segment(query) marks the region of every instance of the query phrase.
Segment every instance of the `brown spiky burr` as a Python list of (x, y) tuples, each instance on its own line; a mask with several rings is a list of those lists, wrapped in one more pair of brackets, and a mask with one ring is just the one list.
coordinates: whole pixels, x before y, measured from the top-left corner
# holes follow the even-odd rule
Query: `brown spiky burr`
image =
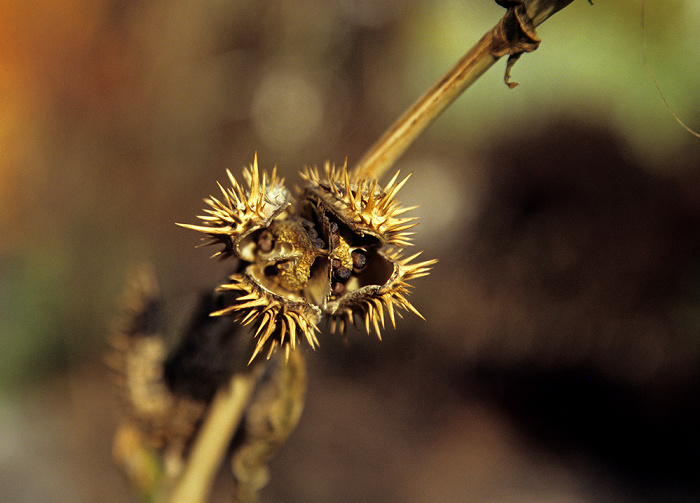
[(379, 338), (385, 325), (385, 310), (394, 328), (397, 308), (422, 316), (407, 299), (410, 287), (409, 281), (427, 275), (436, 260), (413, 262), (420, 253), (404, 257), (403, 248), (411, 245), (412, 229), (417, 223), (416, 218), (403, 216), (416, 207), (402, 207), (396, 196), (411, 176), (400, 178), (398, 171), (383, 188), (375, 179), (356, 178), (344, 164), (340, 169), (328, 162), (323, 168), (305, 167), (300, 176), (306, 183), (294, 201), (274, 169), (271, 176), (259, 169), (256, 156), (251, 166), (244, 170), (245, 185), (240, 183), (228, 172), (231, 187), (220, 187), (224, 199), (209, 197), (201, 225), (178, 224), (206, 234), (205, 245), (221, 244), (224, 248), (213, 256), (235, 256), (242, 262), (238, 269), (217, 291), (233, 294), (233, 300), (211, 316), (233, 315), (243, 325), (253, 325), (255, 345), (250, 361), (262, 353), (269, 357), (279, 348), (283, 348), (287, 357), (304, 340), (313, 348), (318, 346), (318, 324), (325, 313), (330, 318), (332, 331), (338, 329), (346, 335), (347, 325), (360, 322), (369, 334), (373, 330)]

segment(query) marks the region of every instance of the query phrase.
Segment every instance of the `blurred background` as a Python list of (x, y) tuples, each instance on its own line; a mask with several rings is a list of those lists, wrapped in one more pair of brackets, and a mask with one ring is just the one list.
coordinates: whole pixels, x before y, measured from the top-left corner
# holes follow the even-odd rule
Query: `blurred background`
[[(299, 426), (272, 465), (273, 475), (262, 501), (313, 502), (596, 502), (697, 501), (700, 496), (700, 202), (700, 141), (682, 129), (670, 115), (643, 64), (641, 1), (575, 1), (539, 28), (540, 50), (523, 56), (513, 69), (514, 90), (505, 87), (502, 60), (459, 99), (395, 166), (414, 175), (401, 193), (404, 204), (420, 206), (415, 248), (440, 261), (431, 276), (418, 280), (411, 300), (428, 321), (408, 316), (380, 342), (362, 333), (351, 333), (347, 347), (338, 336), (324, 335), (318, 351), (307, 351), (310, 379), (306, 409)], [(257, 154), (262, 168), (277, 167), (293, 186), (303, 165), (355, 162), (391, 123), (506, 12), (492, 1), (416, 0), (373, 1), (135, 0), (0, 0), (0, 493), (7, 502), (130, 502), (127, 484), (110, 460), (111, 440), (120, 414), (101, 357), (129, 266), (147, 260), (155, 264), (166, 300), (170, 333), (175, 335), (200, 289), (213, 287), (227, 272), (226, 264), (207, 259), (211, 251), (194, 249), (200, 236), (173, 223), (192, 222), (229, 167), (235, 174)], [(648, 61), (671, 106), (690, 125), (700, 129), (700, 3), (693, 0), (646, 1)], [(224, 475), (214, 500), (228, 501), (227, 479)]]

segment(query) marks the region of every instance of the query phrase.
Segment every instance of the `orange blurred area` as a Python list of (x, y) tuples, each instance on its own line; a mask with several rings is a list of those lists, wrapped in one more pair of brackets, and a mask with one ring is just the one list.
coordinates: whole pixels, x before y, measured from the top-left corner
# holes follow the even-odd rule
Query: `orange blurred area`
[[(700, 411), (700, 143), (677, 125), (666, 109), (642, 63), (639, 4), (622, 0), (590, 3), (577, 0), (538, 28), (543, 45), (514, 66), (515, 90), (504, 86), (502, 61), (463, 95), (398, 162), (395, 169), (414, 174), (400, 194), (405, 206), (417, 205), (416, 251), (440, 260), (431, 276), (417, 281), (411, 300), (428, 321), (404, 319), (380, 341), (352, 332), (347, 346), (324, 331), (318, 352), (308, 351), (310, 389), (302, 422), (276, 460), (262, 501), (436, 501), (697, 502), (700, 447), (694, 435)], [(229, 272), (227, 264), (207, 259), (213, 251), (196, 249), (199, 237), (174, 222), (194, 223), (206, 197), (257, 155), (262, 169), (277, 168), (293, 188), (303, 165), (354, 163), (405, 108), (498, 21), (504, 10), (493, 2), (405, 1), (292, 1), (0, 0), (0, 498), (4, 501), (130, 501), (130, 490), (110, 458), (119, 413), (101, 357), (130, 265), (153, 262), (165, 297), (168, 335), (175, 339), (199, 290), (213, 288)], [(690, 126), (700, 127), (699, 15), (696, 1), (645, 2), (649, 64), (676, 113)], [(228, 501), (230, 486), (226, 466), (213, 501)]]

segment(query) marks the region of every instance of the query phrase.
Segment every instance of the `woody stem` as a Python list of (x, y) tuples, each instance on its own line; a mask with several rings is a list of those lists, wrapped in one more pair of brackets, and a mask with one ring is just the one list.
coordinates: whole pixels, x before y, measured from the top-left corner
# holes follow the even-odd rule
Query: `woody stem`
[(203, 503), (207, 500), (214, 478), (233, 435), (241, 420), (265, 366), (259, 363), (247, 373), (235, 373), (229, 383), (218, 391), (211, 405), (209, 413), (196, 439), (183, 474), (169, 497), (169, 503)]
[[(379, 179), (438, 116), (464, 91), (501, 58), (493, 55), (492, 47), (498, 25), (483, 36), (457, 63), (420, 97), (373, 145), (353, 168), (356, 178), (370, 178)], [(497, 0), (499, 4), (509, 7), (509, 11), (517, 7), (524, 8), (534, 28), (543, 22), (554, 13), (574, 0), (529, 0), (515, 1)]]

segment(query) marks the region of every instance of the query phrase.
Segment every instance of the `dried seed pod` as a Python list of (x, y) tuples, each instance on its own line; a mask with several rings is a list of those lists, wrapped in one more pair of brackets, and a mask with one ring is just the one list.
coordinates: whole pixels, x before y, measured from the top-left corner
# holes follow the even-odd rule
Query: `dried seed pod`
[(316, 335), (318, 331), (317, 324), (321, 316), (320, 309), (302, 298), (295, 299), (290, 296), (283, 296), (262, 285), (263, 279), (247, 274), (235, 274), (230, 277), (231, 282), (220, 286), (219, 292), (236, 292), (240, 294), (232, 304), (218, 311), (212, 312), (211, 316), (235, 314), (244, 326), (254, 321), (256, 325), (255, 337), (258, 341), (250, 360), (251, 362), (266, 346), (268, 359), (279, 345), (288, 353), (290, 349), (296, 349), (297, 342), (303, 337), (313, 349), (319, 344)]
[(427, 275), (436, 260), (432, 260), (416, 263), (411, 263), (420, 253), (407, 258), (402, 258), (397, 254), (385, 254), (379, 251), (372, 259), (371, 270), (367, 276), (358, 281), (347, 281), (343, 294), (326, 305), (325, 312), (332, 317), (331, 331), (335, 331), (338, 326), (344, 334), (349, 323), (355, 323), (356, 318), (360, 319), (368, 333), (373, 329), (379, 338), (381, 338), (381, 328), (385, 327), (384, 309), (386, 309), (393, 327), (395, 328), (395, 306), (424, 318), (405, 297), (410, 286), (408, 281)]
[(407, 246), (411, 244), (410, 239), (411, 233), (405, 231), (418, 224), (415, 217), (401, 218), (400, 216), (416, 207), (401, 208), (395, 196), (411, 175), (398, 182), (398, 171), (383, 190), (375, 180), (355, 180), (347, 170), (346, 164), (341, 170), (326, 162), (322, 176), (317, 168), (306, 168), (301, 174), (302, 178), (308, 181), (308, 185), (302, 193), (300, 199), (309, 203), (318, 211), (323, 211), (337, 223), (347, 226), (354, 235), (365, 238), (370, 236), (376, 239), (377, 244), (380, 248), (386, 245)]
[(227, 173), (232, 186), (226, 189), (219, 185), (223, 196), (222, 201), (212, 196), (204, 200), (210, 208), (204, 210), (206, 214), (199, 217), (206, 225), (177, 224), (178, 225), (209, 234), (209, 239), (204, 245), (224, 244), (225, 249), (213, 255), (226, 257), (233, 255), (247, 261), (254, 261), (256, 245), (250, 236), (256, 231), (268, 227), (273, 220), (287, 209), (291, 201), (291, 195), (284, 185), (284, 180), (277, 177), (275, 168), (270, 176), (264, 171), (260, 177), (256, 155), (250, 169), (244, 169), (243, 175), (247, 183), (247, 189), (243, 188), (227, 169)]
[(158, 285), (152, 267), (143, 265), (131, 274), (124, 300), (123, 314), (110, 339), (110, 350), (105, 357), (105, 362), (111, 370), (113, 380), (130, 424), (147, 445), (157, 449), (168, 448), (181, 453), (193, 434), (206, 406), (204, 401), (174, 391), (168, 384), (164, 374), (164, 365), (167, 355), (167, 347), (161, 320), (162, 307)]
[(212, 198), (205, 200), (211, 207), (202, 219), (206, 225), (183, 225), (209, 235), (208, 244), (224, 244), (224, 249), (215, 255), (234, 255), (242, 261), (238, 272), (230, 277), (230, 283), (219, 286), (219, 291), (235, 293), (233, 302), (211, 315), (236, 315), (243, 324), (255, 323), (256, 344), (251, 361), (262, 351), (269, 357), (278, 347), (284, 347), (287, 355), (303, 339), (313, 347), (318, 344), (317, 325), (324, 313), (330, 316), (332, 330), (338, 327), (344, 332), (348, 324), (359, 318), (369, 333), (372, 327), (379, 337), (384, 324), (384, 309), (388, 312), (391, 322), (395, 325), (395, 306), (420, 314), (407, 300), (408, 281), (427, 274), (435, 260), (411, 263), (419, 254), (404, 259), (400, 250), (410, 244), (415, 218), (401, 216), (413, 208), (403, 208), (395, 197), (408, 178), (398, 181), (398, 172), (383, 189), (373, 180), (354, 179), (345, 166), (339, 169), (327, 163), (322, 172), (315, 168), (307, 168), (300, 174), (307, 184), (300, 192), (295, 205), (274, 172), (270, 178), (264, 171), (261, 179), (255, 158), (252, 167), (244, 172), (248, 187), (244, 190), (230, 175), (232, 188), (222, 190), (225, 196), (224, 203)]

